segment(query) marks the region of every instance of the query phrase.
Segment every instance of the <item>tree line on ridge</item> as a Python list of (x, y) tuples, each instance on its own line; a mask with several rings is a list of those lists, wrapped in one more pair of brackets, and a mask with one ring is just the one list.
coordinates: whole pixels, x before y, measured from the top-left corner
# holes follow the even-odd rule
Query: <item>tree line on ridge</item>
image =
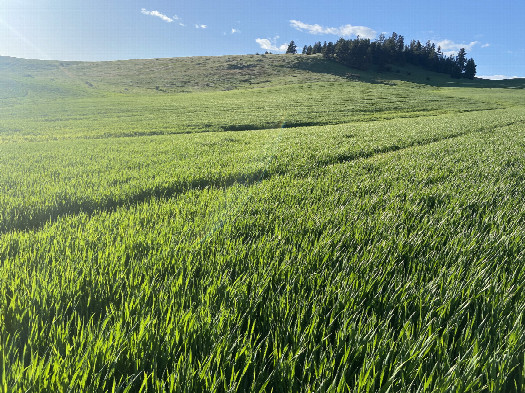
[[(419, 40), (412, 40), (409, 45), (405, 45), (404, 37), (394, 32), (390, 37), (386, 38), (382, 33), (377, 40), (364, 39), (359, 37), (351, 39), (340, 38), (336, 43), (330, 42), (317, 42), (313, 45), (305, 45), (302, 51), (303, 55), (321, 54), (324, 58), (333, 60), (350, 67), (364, 70), (368, 69), (373, 65), (381, 69), (386, 69), (387, 65), (399, 65), (410, 64), (421, 67), (430, 71), (449, 74), (452, 78), (463, 78), (474, 79), (476, 72), (476, 65), (473, 58), (467, 59), (466, 49), (461, 48), (456, 55), (446, 55), (440, 47), (428, 40), (424, 46)], [(291, 54), (297, 53), (297, 48), (295, 42), (291, 40), (286, 53)]]

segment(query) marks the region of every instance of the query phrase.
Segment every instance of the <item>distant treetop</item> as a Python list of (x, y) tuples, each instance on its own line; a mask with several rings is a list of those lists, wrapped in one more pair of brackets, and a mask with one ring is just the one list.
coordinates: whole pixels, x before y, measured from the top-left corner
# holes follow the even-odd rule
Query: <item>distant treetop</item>
[[(442, 52), (440, 47), (436, 48), (435, 44), (428, 40), (424, 46), (419, 40), (413, 40), (405, 46), (404, 37), (394, 32), (388, 39), (383, 33), (375, 41), (359, 38), (348, 40), (341, 38), (335, 43), (317, 42), (312, 46), (304, 46), (302, 53), (307, 55), (322, 53), (325, 58), (334, 60), (348, 66), (360, 69), (367, 69), (373, 65), (383, 68), (391, 64), (403, 65), (407, 63), (415, 65), (431, 71), (448, 74), (455, 78), (462, 78), (474, 79), (476, 72), (476, 65), (473, 58), (467, 59), (465, 48), (461, 48), (456, 56), (447, 56)], [(293, 40), (287, 50), (291, 50), (293, 44), (293, 52), (286, 53), (296, 53), (296, 47)]]
[(296, 45), (293, 40), (292, 40), (289, 45), (287, 49), (286, 54), (295, 54), (297, 53), (297, 49)]

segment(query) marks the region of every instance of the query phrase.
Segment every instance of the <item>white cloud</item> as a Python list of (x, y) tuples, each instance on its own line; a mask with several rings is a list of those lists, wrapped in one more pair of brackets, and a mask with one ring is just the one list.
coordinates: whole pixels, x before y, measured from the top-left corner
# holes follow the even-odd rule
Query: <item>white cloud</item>
[(525, 77), (512, 76), (500, 75), (478, 75), (475, 77), (483, 79), (497, 80), (512, 79), (521, 78), (525, 78)]
[(475, 46), (481, 43), (478, 41), (473, 41), (467, 44), (463, 43), (456, 43), (450, 40), (446, 39), (438, 42), (435, 42), (436, 46), (441, 47), (443, 54), (447, 56), (456, 55), (458, 51), (463, 47), (467, 52), (471, 50)]
[(457, 55), (457, 51), (442, 51), (443, 55), (444, 55), (448, 57)]
[(181, 18), (179, 16), (175, 15), (173, 15), (172, 19), (175, 20), (181, 20)]
[(487, 43), (485, 44), (484, 44), (480, 47), (485, 48), (492, 46), (490, 45), (492, 44)]
[(443, 51), (459, 51), (462, 47), (466, 50), (470, 50), (476, 45), (480, 44), (480, 42), (478, 41), (473, 41), (468, 44), (462, 43), (456, 43), (448, 39), (437, 42), (437, 45), (440, 46)]
[(198, 29), (206, 29), (208, 26), (204, 24), (195, 24), (195, 28)]
[(241, 33), (240, 32), (240, 30), (233, 28), (231, 30), (231, 34)]
[(171, 18), (166, 15), (163, 14), (158, 11), (154, 10), (155, 11), (149, 11), (144, 8), (142, 8), (141, 11), (142, 14), (147, 15), (154, 16), (159, 18), (166, 22), (170, 23), (173, 22), (174, 19)]
[(371, 39), (375, 38), (377, 34), (374, 30), (367, 27), (361, 26), (355, 26), (347, 25), (340, 28), (340, 35), (344, 37), (354, 36), (358, 36), (362, 38)]
[(297, 30), (301, 31), (305, 31), (311, 34), (319, 35), (322, 34), (337, 35), (335, 36), (345, 37), (358, 36), (362, 38), (371, 39), (375, 38), (377, 35), (376, 31), (368, 27), (362, 26), (358, 26), (346, 25), (339, 27), (324, 27), (318, 24), (307, 24), (300, 21), (294, 20), (290, 20), (290, 25)]
[(275, 37), (273, 40), (257, 38), (255, 41), (259, 44), (261, 48), (267, 51), (281, 52), (285, 52), (288, 48), (288, 44), (283, 44), (279, 46), (277, 46), (276, 41), (279, 37)]

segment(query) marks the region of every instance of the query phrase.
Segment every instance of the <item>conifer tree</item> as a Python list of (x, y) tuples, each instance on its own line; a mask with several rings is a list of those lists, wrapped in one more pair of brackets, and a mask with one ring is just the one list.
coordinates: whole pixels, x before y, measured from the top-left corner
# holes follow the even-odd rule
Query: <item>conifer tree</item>
[(334, 50), (334, 56), (337, 61), (343, 64), (347, 64), (348, 61), (350, 56), (350, 49), (349, 42), (351, 41), (348, 41), (342, 38), (341, 38), (336, 42)]
[(377, 40), (363, 39), (359, 37), (347, 40), (341, 37), (335, 44), (331, 42), (327, 43), (316, 42), (313, 47), (310, 45), (302, 49), (308, 54), (315, 54), (321, 52), (325, 59), (332, 59), (347, 66), (362, 69), (367, 69), (374, 64), (378, 70), (386, 70), (390, 64), (402, 65), (409, 63), (435, 72), (446, 73), (455, 78), (463, 77), (473, 79), (476, 73), (476, 65), (473, 59), (467, 60), (465, 48), (458, 51), (457, 56), (450, 55), (446, 56), (441, 47), (428, 40), (424, 46), (419, 40), (412, 40), (409, 45), (405, 45), (404, 37), (394, 32), (390, 37), (386, 38), (382, 33)]
[(286, 54), (296, 54), (297, 52), (297, 48), (295, 42), (292, 40), (289, 45), (286, 51)]
[(335, 53), (335, 46), (333, 42), (329, 42), (328, 44), (327, 42), (326, 48), (323, 48), (323, 52), (322, 53), (324, 58), (333, 58)]
[(470, 79), (474, 79), (474, 78), (476, 74), (476, 65), (473, 58), (470, 58), (466, 63), (464, 74), (464, 77)]
[(461, 71), (462, 74), (465, 70), (467, 60), (466, 55), (466, 50), (463, 48), (461, 48), (458, 53), (456, 57), (456, 62), (458, 66)]

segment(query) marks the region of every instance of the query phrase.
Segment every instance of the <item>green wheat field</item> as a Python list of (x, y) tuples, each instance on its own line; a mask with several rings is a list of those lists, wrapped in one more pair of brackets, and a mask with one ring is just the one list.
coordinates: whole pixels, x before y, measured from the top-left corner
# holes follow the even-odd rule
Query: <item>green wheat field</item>
[(0, 392), (525, 392), (525, 81), (457, 80), (408, 66), (381, 73), (354, 70), (316, 56), (256, 55), (86, 63), (0, 59)]

